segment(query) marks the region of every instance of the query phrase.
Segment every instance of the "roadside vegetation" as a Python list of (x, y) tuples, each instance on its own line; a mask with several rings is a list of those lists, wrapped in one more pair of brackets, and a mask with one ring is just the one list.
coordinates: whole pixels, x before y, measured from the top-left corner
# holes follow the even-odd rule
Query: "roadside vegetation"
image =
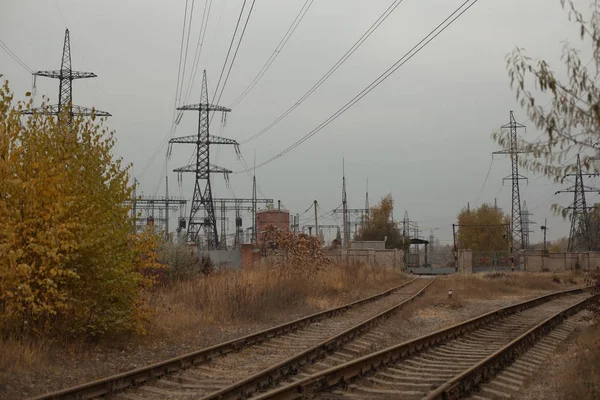
[(149, 316), (146, 295), (153, 282), (152, 275), (146, 271), (161, 267), (156, 258), (156, 238), (151, 231), (135, 233), (126, 201), (131, 199), (132, 189), (128, 179), (128, 168), (110, 154), (116, 140), (101, 119), (76, 117), (71, 120), (65, 110), (57, 119), (37, 112), (23, 117), (22, 111), (31, 110), (32, 100), (14, 102), (6, 80), (0, 87), (0, 255), (0, 335), (7, 337), (45, 336), (60, 337), (100, 336), (109, 333), (142, 332)]
[(394, 201), (390, 193), (382, 198), (378, 204), (370, 209), (369, 215), (364, 216), (365, 220), (359, 231), (355, 240), (360, 241), (381, 241), (385, 240), (385, 249), (401, 249), (407, 252), (410, 246), (410, 236), (409, 232), (401, 230), (398, 223), (393, 220)]

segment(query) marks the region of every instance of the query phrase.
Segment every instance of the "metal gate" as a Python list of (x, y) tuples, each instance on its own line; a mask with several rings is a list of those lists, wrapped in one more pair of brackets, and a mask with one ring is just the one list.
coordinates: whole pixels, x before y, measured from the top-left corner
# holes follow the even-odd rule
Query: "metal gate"
[[(511, 256), (509, 251), (474, 251), (472, 254), (472, 264), (474, 269), (477, 268), (480, 270), (502, 270), (511, 268)], [(517, 259), (515, 257), (515, 263), (517, 263)]]

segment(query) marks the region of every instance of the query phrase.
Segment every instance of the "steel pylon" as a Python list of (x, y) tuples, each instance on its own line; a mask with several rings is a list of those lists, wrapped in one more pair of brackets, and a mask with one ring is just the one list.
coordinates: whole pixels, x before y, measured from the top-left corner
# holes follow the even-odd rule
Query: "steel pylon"
[(588, 211), (595, 208), (587, 205), (585, 194), (587, 192), (594, 192), (594, 189), (586, 187), (583, 183), (583, 176), (597, 176), (597, 174), (582, 173), (583, 172), (579, 153), (577, 156), (576, 173), (564, 175), (567, 176), (575, 176), (575, 185), (568, 189), (557, 191), (556, 194), (561, 193), (570, 192), (574, 193), (574, 200), (572, 206), (566, 208), (572, 211), (571, 220), (570, 232), (568, 244), (568, 252), (581, 251), (590, 251), (594, 250), (592, 243), (592, 234), (590, 226), (590, 217)]
[(72, 82), (77, 79), (92, 78), (98, 76), (91, 72), (87, 72), (73, 71), (71, 65), (70, 35), (67, 28), (65, 32), (61, 65), (60, 70), (37, 71), (32, 75), (59, 79), (59, 85), (58, 104), (42, 108), (24, 111), (23, 114), (31, 114), (34, 112), (41, 112), (61, 117), (63, 110), (68, 109), (68, 123), (72, 120), (73, 116), (88, 116), (93, 114), (97, 116), (111, 116), (110, 113), (75, 105), (73, 105), (72, 98)]
[(177, 110), (188, 111), (198, 111), (199, 115), (198, 124), (198, 130), (196, 135), (170, 139), (169, 144), (180, 143), (196, 144), (196, 163), (173, 170), (177, 172), (195, 172), (195, 184), (187, 231), (188, 242), (198, 243), (200, 228), (204, 231), (209, 249), (216, 249), (220, 248), (219, 234), (217, 228), (215, 209), (211, 184), (211, 174), (220, 173), (227, 175), (233, 171), (214, 165), (210, 163), (210, 145), (218, 145), (227, 144), (236, 146), (236, 152), (239, 152), (238, 144), (235, 140), (209, 135), (209, 120), (210, 112), (228, 112), (232, 110), (222, 106), (210, 104), (208, 93), (206, 71), (204, 71), (202, 85), (200, 103), (178, 107)]
[(503, 181), (510, 180), (512, 185), (511, 226), (512, 251), (515, 251), (524, 248), (524, 240), (525, 236), (522, 218), (521, 204), (520, 187), (519, 181), (528, 179), (519, 173), (518, 158), (518, 153), (526, 153), (529, 151), (520, 151), (518, 148), (518, 143), (517, 130), (520, 128), (525, 128), (525, 126), (516, 122), (512, 111), (510, 111), (510, 122), (500, 127), (503, 129), (509, 129), (510, 139), (509, 149), (492, 153), (494, 154), (506, 154), (510, 155), (511, 161), (511, 174), (503, 179)]

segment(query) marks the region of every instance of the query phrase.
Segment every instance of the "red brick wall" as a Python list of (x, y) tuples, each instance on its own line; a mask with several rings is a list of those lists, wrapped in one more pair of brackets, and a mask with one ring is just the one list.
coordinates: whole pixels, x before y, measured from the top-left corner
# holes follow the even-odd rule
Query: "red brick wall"
[(290, 230), (290, 215), (288, 211), (268, 210), (265, 210), (257, 212), (256, 217), (257, 239), (257, 243), (260, 247), (261, 233), (267, 225), (273, 225), (277, 227), (282, 230)]
[(241, 266), (242, 270), (251, 269), (255, 263), (259, 262), (261, 257), (260, 254), (260, 249), (256, 248), (251, 244), (242, 244), (241, 251), (241, 258), (242, 256)]

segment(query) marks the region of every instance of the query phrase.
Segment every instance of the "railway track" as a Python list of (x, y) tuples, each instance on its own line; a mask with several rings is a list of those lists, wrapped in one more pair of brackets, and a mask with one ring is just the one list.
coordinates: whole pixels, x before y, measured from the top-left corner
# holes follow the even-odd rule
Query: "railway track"
[(393, 314), (405, 304), (420, 295), (435, 279), (415, 278), (409, 282), (368, 298), (303, 318), (263, 331), (156, 364), (96, 381), (37, 397), (33, 400), (60, 399), (89, 399), (103, 397), (114, 399), (141, 400), (187, 398), (221, 398), (223, 392), (240, 394), (244, 396), (296, 372), (300, 366), (339, 346), (343, 343), (362, 334)]
[[(293, 382), (257, 396), (257, 400), (305, 398), (338, 399), (344, 398), (361, 399), (452, 399), (469, 396), (482, 383), (491, 378), (504, 367), (510, 364), (541, 337), (558, 325), (566, 318), (586, 307), (589, 302), (597, 297), (588, 295), (586, 287), (555, 293), (493, 311), (443, 330), (330, 367), (316, 368), (312, 375), (299, 377)], [(520, 359), (511, 366), (516, 370), (531, 372), (534, 365), (533, 361)], [(488, 399), (509, 398), (510, 394), (496, 390), (488, 386), (486, 392), (489, 396), (476, 395)], [(541, 362), (538, 355), (536, 361)]]

